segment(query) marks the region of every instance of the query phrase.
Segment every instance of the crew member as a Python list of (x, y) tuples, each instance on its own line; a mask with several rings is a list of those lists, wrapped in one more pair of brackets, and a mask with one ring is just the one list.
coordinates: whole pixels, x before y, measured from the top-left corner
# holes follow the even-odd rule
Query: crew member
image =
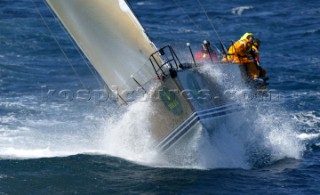
[(202, 45), (202, 47), (201, 51), (200, 51), (195, 54), (195, 58), (196, 62), (200, 63), (209, 62), (216, 62), (218, 61), (216, 53), (214, 52), (210, 46), (210, 42), (205, 40)]
[(266, 74), (266, 70), (261, 66), (260, 61), (259, 51), (260, 45), (260, 40), (258, 39), (254, 39), (253, 42), (251, 54), (252, 55), (254, 60), (255, 60), (255, 63), (260, 72), (259, 77), (261, 78), (265, 78)]
[(222, 58), (222, 62), (226, 62), (235, 63), (241, 65), (240, 68), (244, 71), (242, 72), (246, 72), (248, 77), (252, 79), (258, 78), (260, 76), (260, 72), (256, 65), (252, 55), (251, 52), (253, 51), (251, 50), (253, 43), (254, 37), (252, 33), (245, 33), (239, 40), (232, 45), (230, 47), (228, 50), (228, 54)]

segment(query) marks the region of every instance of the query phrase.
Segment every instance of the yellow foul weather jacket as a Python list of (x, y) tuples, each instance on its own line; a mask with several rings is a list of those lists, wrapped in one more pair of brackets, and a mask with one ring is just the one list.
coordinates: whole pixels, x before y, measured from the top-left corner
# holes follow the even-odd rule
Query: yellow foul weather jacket
[(250, 57), (250, 52), (249, 54), (252, 45), (248, 40), (246, 37), (245, 39), (239, 40), (232, 45), (228, 50), (227, 58), (226, 59), (222, 59), (223, 62), (228, 62), (241, 64), (245, 64), (253, 62), (253, 61)]

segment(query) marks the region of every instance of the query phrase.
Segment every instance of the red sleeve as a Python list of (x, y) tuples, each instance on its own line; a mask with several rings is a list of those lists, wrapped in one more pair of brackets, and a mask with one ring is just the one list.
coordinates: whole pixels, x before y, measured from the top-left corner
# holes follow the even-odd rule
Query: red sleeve
[(202, 59), (202, 52), (197, 52), (195, 55), (195, 60), (197, 61), (201, 61)]

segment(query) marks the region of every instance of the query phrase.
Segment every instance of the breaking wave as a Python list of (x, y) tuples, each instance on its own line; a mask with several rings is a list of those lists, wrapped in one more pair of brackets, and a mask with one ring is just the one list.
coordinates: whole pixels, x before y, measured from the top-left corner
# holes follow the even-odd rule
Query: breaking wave
[[(277, 99), (252, 99), (247, 96), (248, 88), (242, 82), (237, 69), (229, 69), (225, 71), (224, 67), (218, 65), (214, 66), (206, 65), (199, 71), (220, 83), (233, 99), (244, 107), (244, 111), (240, 114), (230, 115), (226, 122), (214, 128), (210, 136), (205, 129), (198, 129), (185, 147), (177, 148), (173, 155), (167, 156), (158, 153), (153, 148), (155, 143), (150, 132), (150, 122), (147, 118), (154, 113), (153, 101), (140, 101), (132, 102), (129, 106), (116, 111), (112, 110), (107, 113), (85, 108), (80, 109), (78, 105), (69, 106), (51, 103), (45, 106), (40, 106), (38, 111), (23, 119), (13, 115), (8, 115), (1, 118), (0, 141), (0, 158), (37, 158), (63, 156), (79, 154), (98, 154), (115, 156), (149, 166), (205, 169), (222, 168), (243, 168), (248, 169), (267, 165), (275, 161), (286, 158), (300, 159), (305, 150), (307, 142), (312, 139), (318, 140), (319, 136), (318, 128), (319, 122), (319, 116), (313, 112), (300, 113), (292, 115), (281, 106)], [(307, 130), (302, 134), (297, 121), (302, 122), (304, 126), (308, 125), (313, 131)], [(4, 102), (3, 105), (16, 109), (17, 103)], [(62, 109), (67, 112), (59, 119), (56, 112)], [(18, 107), (29, 107), (22, 102)], [(48, 117), (38, 117), (39, 113), (44, 114)], [(9, 123), (15, 123), (17, 126), (10, 126)], [(74, 113), (80, 113), (75, 116), (71, 116)], [(64, 119), (67, 115), (70, 119)], [(70, 117), (66, 113), (71, 113)]]
[(300, 159), (305, 149), (305, 145), (298, 137), (299, 134), (294, 121), (288, 114), (286, 110), (282, 109), (277, 103), (277, 99), (249, 99), (245, 98), (249, 89), (241, 83), (241, 79), (236, 69), (230, 69), (228, 72), (224, 71), (225, 67), (217, 65), (213, 66), (202, 66), (202, 72), (221, 83), (226, 89), (232, 89), (238, 93), (232, 93), (234, 101), (244, 106), (244, 111), (240, 114), (230, 116), (225, 123), (217, 128), (213, 128), (214, 134), (212, 137), (208, 136), (203, 137), (199, 136), (198, 143), (197, 156), (200, 160), (196, 161), (195, 167), (208, 168), (237, 168), (235, 167), (247, 168), (258, 167), (267, 165), (275, 161), (285, 158), (293, 158)]
[(224, 88), (238, 93), (232, 93), (234, 101), (244, 106), (244, 111), (240, 114), (230, 115), (224, 123), (212, 129), (212, 135), (209, 135), (207, 131), (201, 128), (197, 130), (187, 142), (183, 146), (175, 145), (174, 151), (163, 155), (152, 149), (154, 142), (149, 131), (149, 123), (148, 116), (152, 113), (154, 108), (151, 101), (143, 102), (138, 101), (129, 106), (127, 111), (119, 118), (115, 117), (107, 122), (103, 142), (105, 152), (109, 155), (117, 156), (126, 159), (151, 166), (185, 168), (209, 169), (218, 168), (243, 168), (247, 169), (264, 166), (268, 165), (276, 161), (287, 158), (291, 158), (300, 159), (305, 149), (305, 145), (301, 138), (294, 119), (278, 104), (277, 99), (252, 99), (244, 98), (247, 94), (249, 89), (241, 83), (241, 78), (237, 69), (230, 69), (226, 72), (224, 66), (208, 66), (203, 66), (201, 72), (218, 81)]

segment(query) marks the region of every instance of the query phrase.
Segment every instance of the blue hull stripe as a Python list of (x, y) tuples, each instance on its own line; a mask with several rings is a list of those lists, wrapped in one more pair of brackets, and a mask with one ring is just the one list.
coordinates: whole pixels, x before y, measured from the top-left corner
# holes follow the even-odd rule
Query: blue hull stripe
[(157, 149), (161, 151), (165, 151), (168, 149), (181, 138), (191, 129), (199, 122), (203, 119), (210, 119), (214, 120), (216, 118), (222, 117), (232, 113), (237, 112), (241, 110), (240, 106), (236, 104), (227, 104), (229, 105), (225, 105), (195, 112), (188, 117), (185, 121), (176, 128), (159, 143), (156, 147)]

